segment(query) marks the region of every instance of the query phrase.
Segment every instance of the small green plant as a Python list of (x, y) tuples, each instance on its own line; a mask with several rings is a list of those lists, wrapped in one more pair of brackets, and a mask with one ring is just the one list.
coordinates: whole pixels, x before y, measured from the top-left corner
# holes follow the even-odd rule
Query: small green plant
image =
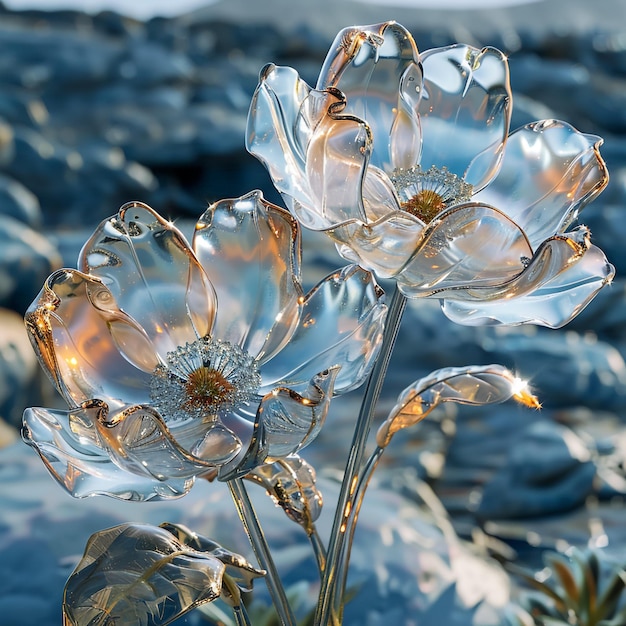
[(550, 553), (544, 559), (546, 567), (539, 572), (532, 574), (514, 566), (512, 570), (526, 582), (534, 591), (528, 594), (524, 601), (525, 606), (537, 626), (555, 626), (559, 625), (582, 626), (623, 626), (626, 622), (626, 609), (623, 592), (626, 587), (626, 569), (619, 563), (609, 558), (604, 552), (597, 550), (582, 551), (576, 548), (572, 548), (565, 553)]

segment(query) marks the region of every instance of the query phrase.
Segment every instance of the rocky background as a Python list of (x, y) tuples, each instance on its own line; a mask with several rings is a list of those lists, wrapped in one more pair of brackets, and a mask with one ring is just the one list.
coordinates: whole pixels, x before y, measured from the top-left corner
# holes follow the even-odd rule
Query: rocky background
[[(0, 6), (0, 442), (0, 623), (15, 626), (59, 624), (63, 585), (91, 532), (126, 520), (179, 521), (244, 553), (250, 553), (244, 538), (233, 529), (234, 513), (222, 486), (201, 485), (179, 503), (137, 506), (96, 498), (88, 502), (72, 500), (51, 481), (35, 453), (18, 441), (17, 429), (25, 405), (59, 403), (40, 372), (20, 319), (52, 269), (74, 265), (79, 248), (94, 226), (128, 200), (141, 200), (185, 226), (212, 201), (261, 188), (267, 198), (280, 203), (263, 168), (243, 149), (247, 108), (261, 68), (267, 62), (293, 66), (311, 84), (335, 32), (346, 25), (397, 19), (412, 31), (421, 50), (458, 41), (499, 47), (510, 55), (514, 105), (513, 128), (538, 118), (557, 117), (605, 138), (603, 153), (612, 176), (608, 190), (582, 215), (598, 244), (617, 268), (617, 279), (565, 330), (456, 327), (442, 316), (436, 303), (417, 301), (408, 308), (379, 413), (383, 416), (401, 389), (437, 367), (497, 362), (509, 366), (531, 381), (544, 407), (538, 412), (505, 405), (483, 409), (445, 409), (413, 430), (396, 436), (362, 515), (351, 582), (358, 593), (346, 611), (347, 624), (503, 624), (514, 609), (519, 582), (500, 563), (514, 562), (538, 570), (547, 551), (595, 545), (620, 568), (626, 563), (626, 434), (626, 308), (625, 304), (626, 164), (626, 9), (621, 2), (540, 2), (506, 10), (445, 12), (387, 8), (350, 2), (296, 3), (225, 1), (188, 15), (139, 21), (114, 13), (12, 11)], [(317, 467), (329, 506), (320, 526), (328, 531), (337, 471), (344, 460), (359, 399), (358, 392), (335, 406), (332, 427), (304, 454)], [(302, 536), (268, 503), (259, 500), (262, 515), (271, 518), (269, 538), (276, 542), (279, 562), (305, 612), (316, 577)], [(311, 281), (342, 263), (326, 241), (309, 236), (305, 256)], [(179, 623), (209, 623), (199, 611)], [(442, 501), (447, 513), (433, 505), (432, 493)]]

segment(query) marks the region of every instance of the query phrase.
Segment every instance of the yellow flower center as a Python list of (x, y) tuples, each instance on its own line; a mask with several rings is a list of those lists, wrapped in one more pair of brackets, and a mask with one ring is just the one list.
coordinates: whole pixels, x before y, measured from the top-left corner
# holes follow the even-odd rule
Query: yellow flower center
[(444, 167), (440, 168), (433, 166), (425, 171), (419, 165), (406, 169), (396, 169), (391, 173), (390, 179), (396, 190), (400, 204), (400, 208), (427, 224), (431, 222), (440, 213), (453, 206), (470, 200), (473, 192), (473, 187)]
[(223, 403), (228, 400), (234, 390), (234, 386), (226, 379), (222, 373), (210, 367), (203, 366), (190, 373), (184, 386), (187, 398), (183, 406), (184, 410), (200, 409), (204, 408), (207, 409)]
[(425, 223), (429, 223), (435, 216), (446, 208), (446, 204), (440, 194), (430, 189), (423, 189), (406, 201), (401, 204), (401, 208), (411, 214), (417, 217)]

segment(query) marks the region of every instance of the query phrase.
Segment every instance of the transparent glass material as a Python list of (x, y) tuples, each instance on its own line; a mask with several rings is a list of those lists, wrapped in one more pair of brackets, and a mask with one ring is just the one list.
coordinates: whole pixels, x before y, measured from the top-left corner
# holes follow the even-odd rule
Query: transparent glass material
[(450, 367), (436, 370), (403, 390), (385, 422), (379, 427), (376, 438), (377, 444), (380, 448), (385, 448), (394, 434), (400, 430), (414, 425), (423, 419), (439, 404), (449, 402), (472, 405), (484, 405), (504, 402), (512, 398), (530, 408), (540, 408), (539, 401), (530, 391), (526, 382), (516, 376), (510, 370), (500, 365), (495, 364), (484, 366)]
[(167, 499), (187, 493), (197, 476), (219, 469), (224, 480), (297, 451), (314, 438), (325, 421), (332, 396), (358, 386), (368, 374), (379, 349), (386, 311), (382, 292), (370, 273), (354, 265), (330, 275), (306, 294), (301, 291), (299, 225), (287, 212), (265, 201), (259, 191), (239, 198), (214, 203), (198, 221), (192, 247), (172, 224), (141, 203), (131, 203), (98, 227), (81, 252), (78, 270), (62, 269), (51, 275), (26, 314), (27, 329), (40, 363), (68, 405), (68, 411), (29, 407), (24, 414), (23, 438), (37, 449), (54, 478), (75, 497), (102, 494), (129, 500)]
[(83, 557), (69, 578), (64, 592), (63, 613), (69, 625), (76, 626), (84, 625), (103, 626), (114, 623), (126, 624), (159, 625), (168, 624), (197, 606), (224, 597), (227, 601), (231, 599), (230, 587), (223, 583), (228, 569), (246, 579), (262, 576), (264, 572), (253, 567), (242, 556), (229, 552), (217, 544), (172, 525), (161, 527), (128, 523), (97, 532), (88, 541)]
[[(393, 22), (345, 29), (338, 34), (325, 59), (315, 89), (307, 85), (292, 68), (267, 65), (262, 72), (248, 116), (247, 149), (264, 163), (291, 213), (306, 227), (328, 233), (342, 256), (382, 277), (395, 279), (402, 293), (409, 297), (441, 298), (444, 312), (460, 323), (518, 324), (529, 321), (554, 327), (566, 325), (614, 275), (614, 269), (599, 250), (572, 242), (572, 254), (559, 253), (548, 264), (547, 255), (556, 240), (576, 241), (579, 237), (567, 232), (581, 209), (608, 185), (608, 173), (599, 151), (602, 140), (554, 119), (535, 122), (509, 134), (512, 104), (507, 58), (498, 50), (458, 44), (419, 52), (409, 32)], [(449, 188), (421, 194), (423, 171), (440, 181), (451, 175)], [(568, 287), (560, 293), (551, 293), (544, 287), (558, 275)], [(543, 310), (535, 314), (531, 308), (539, 301)]]
[(289, 518), (307, 529), (319, 518), (322, 510), (323, 498), (316, 485), (316, 474), (314, 468), (301, 457), (294, 455), (280, 460), (274, 463), (259, 466), (247, 474), (245, 478), (262, 486), (274, 501), (278, 505), (283, 509)]

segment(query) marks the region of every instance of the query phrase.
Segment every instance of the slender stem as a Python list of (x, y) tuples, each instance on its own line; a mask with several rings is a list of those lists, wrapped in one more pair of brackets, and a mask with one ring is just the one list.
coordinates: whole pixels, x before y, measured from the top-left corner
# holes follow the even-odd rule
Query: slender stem
[(312, 532), (308, 536), (312, 546), (317, 562), (320, 575), (322, 575), (326, 567), (326, 551), (322, 541), (318, 533), (316, 528), (314, 527)]
[(368, 380), (343, 478), (327, 553), (327, 564), (322, 581), (315, 619), (315, 626), (326, 626), (336, 619), (341, 623), (343, 608), (342, 602), (339, 607), (333, 606), (336, 590), (338, 569), (347, 568), (348, 564), (340, 565), (339, 561), (344, 555), (344, 549), (346, 522), (353, 507), (359, 472), (376, 405), (378, 401), (400, 325), (406, 303), (406, 299), (396, 287), (388, 310), (385, 330), (380, 353)]
[(233, 607), (233, 612), (235, 620), (237, 626), (251, 626), (250, 620), (244, 605), (242, 604)]
[(267, 572), (265, 579), (282, 626), (295, 626), (295, 620), (287, 599), (286, 594), (276, 568), (257, 516), (242, 479), (236, 478), (228, 482), (232, 497), (245, 530), (247, 534), (260, 566)]
[(332, 599), (335, 609), (341, 605), (345, 593), (350, 555), (358, 518), (361, 507), (363, 503), (365, 494), (375, 470), (377, 467), (385, 448), (377, 447), (368, 460), (358, 481), (353, 500), (354, 504), (349, 516), (345, 523), (346, 527), (345, 533), (346, 537), (343, 547), (343, 551), (337, 567), (337, 581), (335, 585), (334, 598)]

